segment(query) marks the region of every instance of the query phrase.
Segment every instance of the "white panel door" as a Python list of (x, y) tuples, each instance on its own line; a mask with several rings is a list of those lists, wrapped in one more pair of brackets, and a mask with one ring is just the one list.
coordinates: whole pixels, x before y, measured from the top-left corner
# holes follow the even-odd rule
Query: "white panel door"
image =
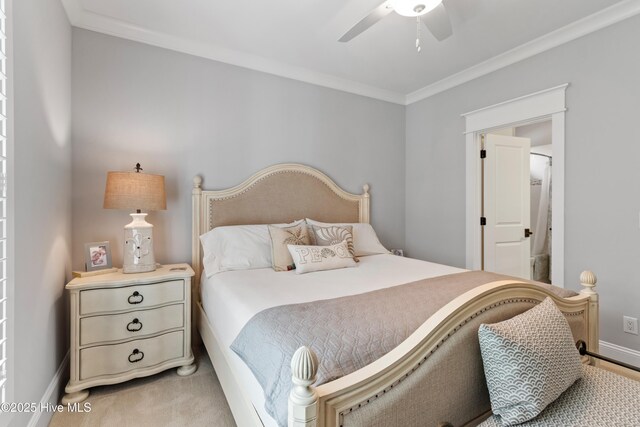
[(510, 136), (488, 134), (485, 138), (486, 157), (484, 161), (484, 215), (486, 222), (484, 229), (484, 270), (530, 279), (530, 241), (524, 232), (530, 230), (530, 139)]

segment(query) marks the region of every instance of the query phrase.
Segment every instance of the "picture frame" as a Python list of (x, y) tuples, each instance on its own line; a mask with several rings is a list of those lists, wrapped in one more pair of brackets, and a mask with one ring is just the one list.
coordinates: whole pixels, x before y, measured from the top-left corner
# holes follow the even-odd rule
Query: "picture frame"
[(87, 272), (113, 268), (112, 267), (112, 259), (109, 241), (104, 241), (102, 242), (97, 242), (85, 243), (85, 267)]

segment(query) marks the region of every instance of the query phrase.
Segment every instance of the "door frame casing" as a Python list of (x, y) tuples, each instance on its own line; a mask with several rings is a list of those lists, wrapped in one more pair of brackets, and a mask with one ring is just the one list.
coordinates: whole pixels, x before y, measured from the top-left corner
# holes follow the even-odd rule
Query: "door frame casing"
[(482, 200), (482, 185), (480, 152), (481, 146), (480, 135), (494, 129), (519, 126), (551, 119), (552, 125), (553, 165), (552, 228), (552, 283), (557, 286), (564, 286), (564, 224), (565, 164), (565, 114), (567, 110), (565, 100), (568, 83), (564, 84), (462, 114), (465, 120), (466, 178), (466, 268), (476, 270), (481, 269), (482, 257), (482, 228), (480, 223)]

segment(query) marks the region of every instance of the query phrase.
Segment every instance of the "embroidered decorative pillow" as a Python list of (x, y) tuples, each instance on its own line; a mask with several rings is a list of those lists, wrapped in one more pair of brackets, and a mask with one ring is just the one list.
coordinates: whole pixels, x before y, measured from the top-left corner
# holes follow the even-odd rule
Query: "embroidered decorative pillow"
[(311, 230), (310, 236), (312, 245), (323, 246), (330, 246), (346, 241), (349, 252), (356, 262), (360, 262), (355, 256), (353, 240), (353, 226), (349, 225), (339, 226), (322, 226), (313, 225), (309, 226)]
[(272, 261), (272, 266), (275, 271), (288, 271), (294, 269), (294, 262), (286, 245), (308, 245), (311, 243), (308, 230), (306, 223), (294, 226), (288, 227), (280, 227), (272, 225), (268, 226), (269, 232), (271, 239)]
[(574, 344), (573, 337), (567, 320), (550, 298), (546, 298), (543, 302), (531, 309), (506, 321), (494, 324), (481, 324), (478, 334), (485, 374), (493, 413), (499, 417), (503, 426), (509, 426), (522, 423), (534, 418), (576, 381), (583, 373), (579, 354)]
[(313, 246), (287, 245), (296, 267), (296, 273), (301, 274), (316, 271), (337, 269), (356, 266), (354, 259), (349, 251), (347, 242), (344, 241), (337, 244), (329, 246)]
[(390, 253), (380, 242), (372, 226), (367, 223), (325, 223), (306, 218), (307, 225), (316, 226), (320, 226), (324, 227), (331, 226), (339, 226), (343, 227), (348, 225), (352, 226), (353, 241), (355, 256), (359, 257), (363, 256), (379, 254), (386, 254)]

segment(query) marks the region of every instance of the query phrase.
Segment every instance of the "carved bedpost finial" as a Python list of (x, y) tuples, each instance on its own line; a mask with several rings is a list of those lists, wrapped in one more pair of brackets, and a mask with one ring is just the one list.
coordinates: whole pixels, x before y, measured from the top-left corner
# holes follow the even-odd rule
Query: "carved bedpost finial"
[(203, 181), (202, 177), (198, 175), (195, 175), (193, 179), (193, 188), (196, 189), (200, 189)]
[(369, 192), (370, 186), (368, 184), (364, 184), (363, 186), (364, 194), (367, 198), (369, 196)]
[(292, 381), (294, 385), (290, 393), (289, 400), (288, 423), (289, 427), (294, 427), (313, 426), (317, 417), (317, 406), (318, 398), (316, 390), (312, 385), (315, 381), (318, 367), (318, 359), (314, 352), (306, 346), (301, 346), (294, 354), (291, 361)]
[(597, 276), (592, 272), (587, 270), (582, 272), (580, 276), (580, 280), (581, 284), (584, 288), (579, 292), (582, 294), (591, 296), (592, 295), (598, 295), (594, 290), (597, 282)]

